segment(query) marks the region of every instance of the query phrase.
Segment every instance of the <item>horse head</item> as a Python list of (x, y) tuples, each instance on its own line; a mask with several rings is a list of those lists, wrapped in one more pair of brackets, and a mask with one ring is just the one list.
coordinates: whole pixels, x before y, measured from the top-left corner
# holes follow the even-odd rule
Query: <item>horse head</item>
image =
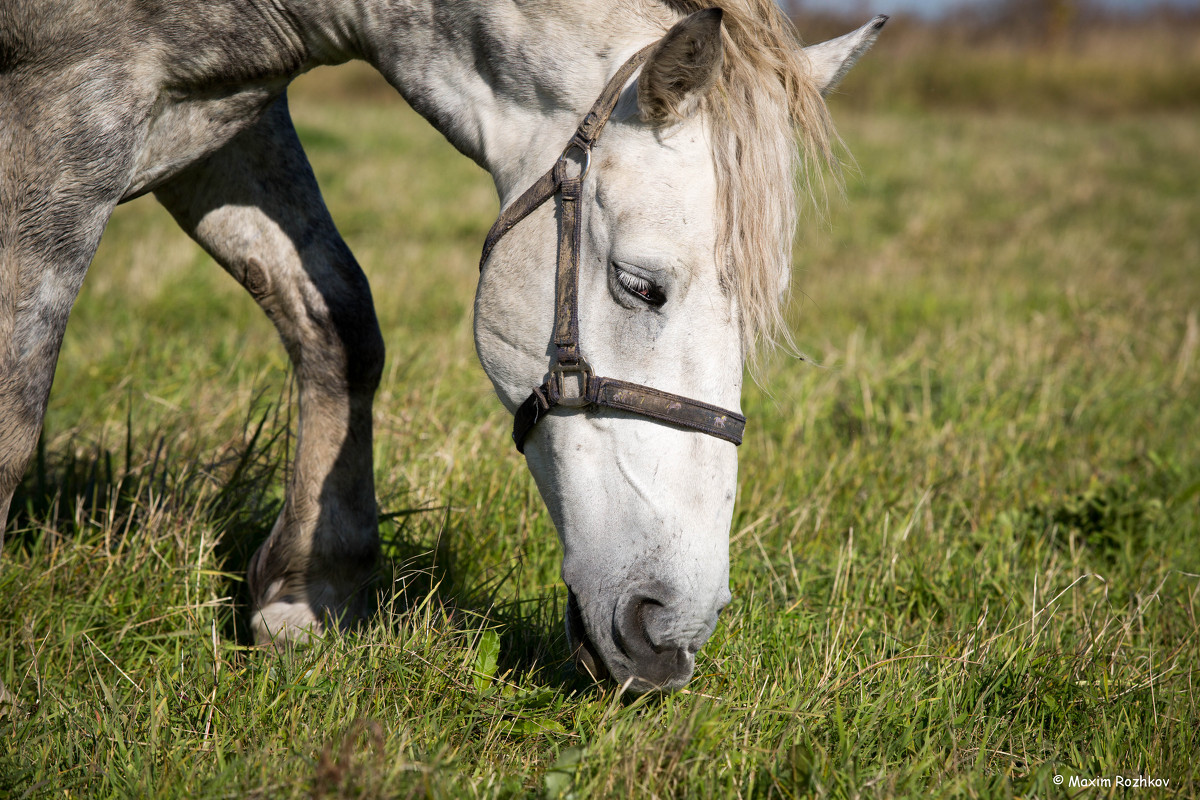
[[(720, 425), (738, 416), (744, 365), (756, 340), (768, 335), (787, 282), (796, 201), (792, 181), (797, 160), (827, 155), (830, 130), (821, 98), (873, 41), (885, 18), (879, 18), (853, 34), (779, 59), (778, 47), (795, 45), (772, 26), (735, 18), (733, 34), (719, 9), (705, 9), (680, 19), (654, 46), (630, 42), (606, 70), (612, 96), (606, 126), (586, 148), (564, 134), (549, 153), (523, 155), (497, 181), (504, 210), (486, 251), (475, 303), (475, 340), (480, 359), (503, 404), (519, 418), (516, 437), (558, 531), (563, 549), (562, 576), (570, 592), (566, 628), (576, 662), (594, 677), (608, 676), (636, 691), (680, 688), (693, 675), (695, 654), (714, 632), (719, 613), (729, 602), (729, 536), (736, 491), (736, 438), (673, 419), (668, 408), (692, 401)], [(635, 403), (576, 402), (555, 406), (533, 391), (586, 394), (586, 386), (556, 386), (553, 366), (564, 358), (563, 319), (574, 315), (576, 352), (588, 366), (583, 382), (603, 376), (668, 397), (649, 415)], [(570, 172), (578, 197), (562, 198), (553, 182), (554, 169)], [(564, 308), (563, 270), (573, 260), (574, 308)], [(748, 36), (768, 37), (756, 43), (767, 55), (748, 51)], [(620, 65), (631, 71), (641, 70), (625, 84)], [(795, 126), (808, 146), (796, 147)]]

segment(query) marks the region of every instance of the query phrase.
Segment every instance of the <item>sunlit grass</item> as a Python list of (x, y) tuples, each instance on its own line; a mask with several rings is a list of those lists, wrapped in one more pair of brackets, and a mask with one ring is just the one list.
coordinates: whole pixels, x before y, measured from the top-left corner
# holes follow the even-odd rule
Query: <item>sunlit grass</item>
[(278, 659), (244, 648), (241, 569), (277, 511), (290, 440), (288, 367), (273, 330), (245, 293), (145, 199), (118, 210), (87, 281), (64, 345), (41, 456), (19, 493), (0, 567), (0, 677), (17, 701), (0, 709), (0, 791), (17, 796), (719, 796), (1068, 795), (1053, 776), (1150, 775), (1191, 797), (1197, 794), (1200, 555), (1200, 454), (1194, 426), (1199, 397), (1200, 129), (1194, 112), (1097, 121), (955, 111), (870, 114), (834, 107), (859, 169), (846, 172), (847, 196), (799, 231), (794, 311), (796, 339), (818, 366), (777, 356), (743, 398), (749, 420), (731, 548), (733, 601), (685, 693), (631, 702), (575, 678), (565, 660), (555, 533), (472, 350), (469, 315), (479, 246), (496, 209), (490, 181), (410, 112), (351, 72), (346, 85), (320, 72), (297, 87), (292, 107), (333, 213), (371, 280), (390, 355), (376, 410), (376, 479), (393, 590), (369, 628)]

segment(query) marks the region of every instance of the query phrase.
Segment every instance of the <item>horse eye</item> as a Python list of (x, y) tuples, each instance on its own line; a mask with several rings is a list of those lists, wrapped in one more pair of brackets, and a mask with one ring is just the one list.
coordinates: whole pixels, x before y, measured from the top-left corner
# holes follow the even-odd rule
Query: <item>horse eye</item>
[(623, 288), (638, 299), (656, 308), (660, 307), (665, 304), (667, 298), (660, 288), (645, 278), (622, 269), (618, 266), (614, 265), (615, 276)]

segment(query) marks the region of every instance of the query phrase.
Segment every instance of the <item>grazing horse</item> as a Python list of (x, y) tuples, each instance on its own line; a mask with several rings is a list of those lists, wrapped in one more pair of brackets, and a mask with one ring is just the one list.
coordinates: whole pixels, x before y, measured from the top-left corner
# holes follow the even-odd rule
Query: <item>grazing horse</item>
[(285, 93), (291, 79), (316, 66), (363, 58), (380, 71), (414, 109), (494, 178), (503, 210), (486, 246), (475, 303), (475, 342), (483, 367), (516, 421), (514, 434), (560, 534), (569, 599), (566, 628), (577, 663), (639, 691), (682, 687), (728, 600), (728, 548), (742, 420), (738, 413), (744, 361), (778, 329), (796, 214), (798, 167), (828, 159), (833, 132), (822, 97), (873, 42), (884, 16), (845, 37), (803, 49), (772, 0), (602, 0), (208, 0), (0, 0), (0, 536), (13, 492), (35, 449), (68, 315), (114, 206), (152, 191), (187, 233), (248, 290), (278, 329), (300, 385), (298, 446), (282, 513), (249, 565), (252, 628), (258, 642), (296, 641), (363, 616), (379, 550), (372, 464), (372, 404), (385, 354), (368, 283), (330, 217), (290, 118)]

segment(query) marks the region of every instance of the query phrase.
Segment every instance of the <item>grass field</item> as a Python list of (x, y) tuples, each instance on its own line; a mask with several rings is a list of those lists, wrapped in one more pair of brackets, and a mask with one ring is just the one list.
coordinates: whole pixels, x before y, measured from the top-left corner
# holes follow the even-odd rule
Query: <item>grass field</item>
[(0, 677), (16, 701), (0, 707), (0, 796), (197, 797), (606, 797), (1115, 796), (1119, 787), (1078, 789), (1077, 781), (1139, 775), (1170, 783), (1138, 796), (1200, 796), (1200, 455), (1196, 421), (1200, 398), (1200, 113), (1195, 106), (1142, 113), (1071, 114), (897, 105), (860, 109), (851, 83), (833, 109), (857, 165), (845, 171), (846, 192), (800, 226), (796, 268), (795, 339), (819, 366), (777, 356), (743, 398), (749, 425), (731, 541), (733, 601), (683, 693), (632, 700), (577, 679), (566, 662), (555, 530), (507, 433), (510, 423), (475, 359), (469, 321), (479, 247), (496, 210), (490, 180), (354, 66), (305, 77), (293, 91), (293, 111), (336, 220), (371, 279), (390, 355), (376, 410), (376, 479), (387, 558), (384, 608), (369, 629), (278, 659), (245, 647), (242, 568), (278, 510), (290, 441), (289, 368), (272, 329), (250, 299), (147, 199), (117, 210), (76, 308), (62, 353), (40, 456), (17, 497), (0, 565)]

